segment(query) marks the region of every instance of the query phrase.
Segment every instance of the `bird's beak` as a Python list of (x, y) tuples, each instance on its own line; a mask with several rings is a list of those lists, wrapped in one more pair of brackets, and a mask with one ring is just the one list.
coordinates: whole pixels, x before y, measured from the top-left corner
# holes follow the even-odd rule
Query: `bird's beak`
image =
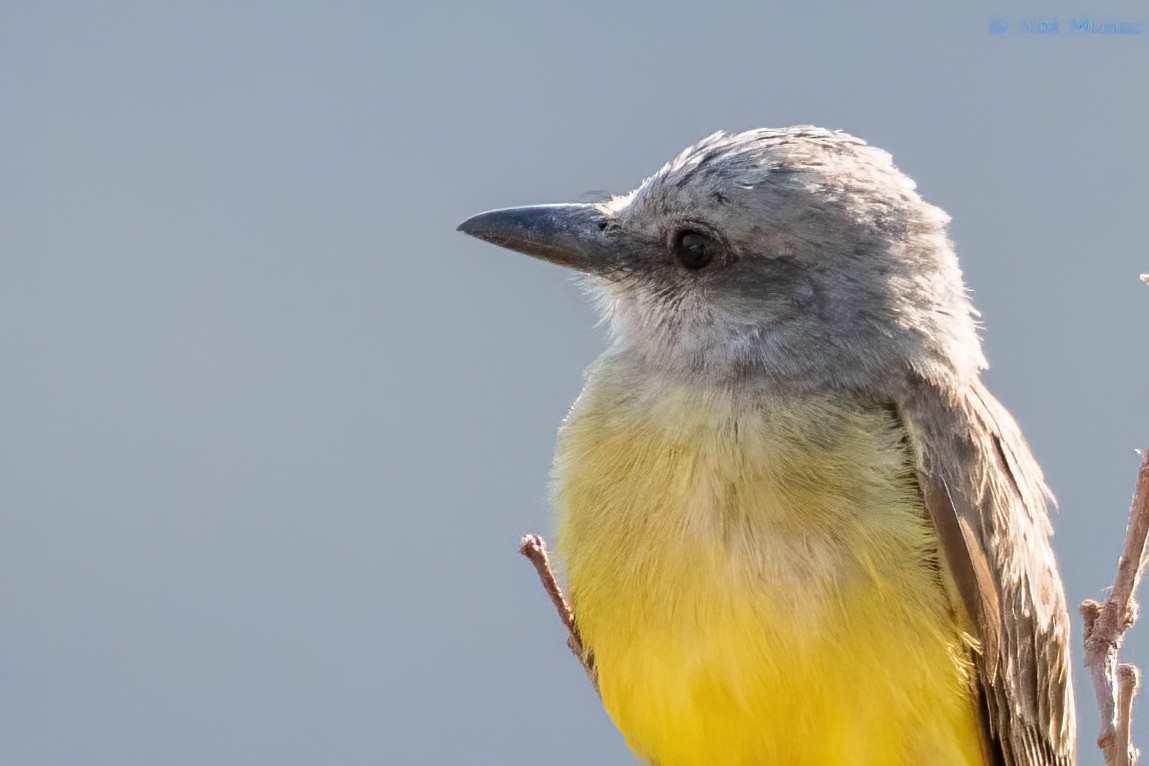
[(546, 261), (587, 273), (604, 274), (610, 271), (616, 262), (617, 242), (608, 225), (609, 217), (596, 204), (551, 204), (494, 210), (471, 217), (458, 226), (459, 231), (496, 245), (527, 254)]

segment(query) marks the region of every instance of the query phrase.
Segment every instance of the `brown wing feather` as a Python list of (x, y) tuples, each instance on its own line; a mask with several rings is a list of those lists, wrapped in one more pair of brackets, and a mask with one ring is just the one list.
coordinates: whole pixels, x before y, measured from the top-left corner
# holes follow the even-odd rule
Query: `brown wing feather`
[(983, 650), (976, 660), (989, 738), (999, 749), (1004, 766), (1067, 766), (1075, 763), (1075, 722), (1069, 667), (1069, 622), (1063, 590), (1050, 543), (1048, 512), (1052, 499), (1041, 472), (1013, 418), (977, 380), (963, 390), (947, 389), (916, 377), (908, 382), (897, 405), (915, 453), (919, 477), (929, 514), (938, 531), (946, 567), (959, 596), (955, 608), (963, 610)]

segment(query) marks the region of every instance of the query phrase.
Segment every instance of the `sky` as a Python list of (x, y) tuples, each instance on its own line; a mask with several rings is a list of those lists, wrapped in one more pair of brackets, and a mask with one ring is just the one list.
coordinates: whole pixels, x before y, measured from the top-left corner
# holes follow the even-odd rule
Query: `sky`
[[(1071, 605), (1102, 594), (1116, 568), (1141, 447), (1149, 445), (1148, 289), (1136, 277), (1148, 269), (1149, 2), (666, 3), (4, 2), (0, 10), (0, 765), (553, 765), (635, 763), (565, 645), (565, 634), (517, 546), (521, 533), (554, 531), (545, 493), (555, 431), (604, 341), (595, 313), (562, 270), (461, 236), (454, 226), (480, 210), (629, 191), (686, 146), (714, 131), (809, 123), (846, 130), (890, 151), (927, 200), (947, 209), (966, 277), (984, 317), (989, 386), (1019, 420), (1060, 501), (1055, 540)], [(1096, 764), (1097, 706), (1078, 672), (1082, 764)], [(1105, 35), (1074, 28), (1084, 18), (1144, 25), (1141, 34)], [(1149, 670), (1149, 630), (1132, 631), (1126, 655)], [(1149, 712), (1140, 712), (1135, 739), (1149, 748)]]

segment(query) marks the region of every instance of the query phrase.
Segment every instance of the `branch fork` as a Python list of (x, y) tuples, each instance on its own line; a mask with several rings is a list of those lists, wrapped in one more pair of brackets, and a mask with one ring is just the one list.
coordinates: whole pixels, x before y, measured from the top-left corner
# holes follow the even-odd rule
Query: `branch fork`
[(1097, 742), (1103, 752), (1106, 766), (1136, 766), (1140, 752), (1132, 743), (1132, 704), (1140, 685), (1140, 671), (1135, 665), (1121, 662), (1119, 654), (1127, 632), (1136, 621), (1139, 611), (1135, 596), (1144, 569), (1147, 537), (1149, 533), (1149, 452), (1143, 452), (1125, 543), (1114, 584), (1104, 605), (1094, 600), (1085, 600), (1080, 609), (1084, 624), (1085, 665), (1090, 671), (1102, 720), (1102, 729)]

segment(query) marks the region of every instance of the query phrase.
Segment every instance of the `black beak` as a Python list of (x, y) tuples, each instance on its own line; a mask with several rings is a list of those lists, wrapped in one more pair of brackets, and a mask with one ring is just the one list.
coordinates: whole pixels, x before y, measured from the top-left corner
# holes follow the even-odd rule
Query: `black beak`
[(617, 244), (609, 233), (609, 216), (596, 204), (551, 204), (494, 210), (471, 217), (458, 226), (457, 230), (493, 244), (530, 255), (549, 262), (588, 273), (604, 274), (615, 266)]

